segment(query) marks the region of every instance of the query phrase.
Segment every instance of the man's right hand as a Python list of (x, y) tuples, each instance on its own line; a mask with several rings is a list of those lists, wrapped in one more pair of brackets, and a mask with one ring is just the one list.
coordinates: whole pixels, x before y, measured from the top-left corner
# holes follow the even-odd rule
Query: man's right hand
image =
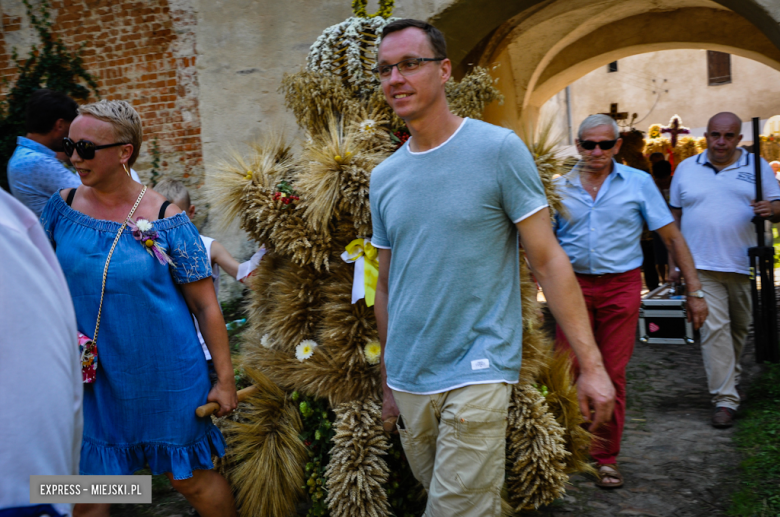
[(400, 412), (397, 406), (392, 391), (388, 388), (383, 389), (383, 400), (381, 417), (383, 422), (383, 427), (386, 432), (397, 433), (396, 426), (396, 422)]
[[(577, 381), (577, 388), (579, 405), (586, 422), (591, 422), (588, 430), (592, 433), (602, 425), (611, 420), (615, 402), (615, 391), (614, 386), (605, 369), (601, 366), (590, 370), (582, 370)], [(591, 406), (594, 411), (593, 417), (591, 419)]]

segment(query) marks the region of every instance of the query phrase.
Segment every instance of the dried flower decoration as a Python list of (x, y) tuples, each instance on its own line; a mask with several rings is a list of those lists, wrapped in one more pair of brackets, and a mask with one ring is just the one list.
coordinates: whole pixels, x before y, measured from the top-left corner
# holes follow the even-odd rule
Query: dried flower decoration
[(360, 122), (359, 126), (359, 130), (361, 134), (368, 136), (375, 134), (377, 130), (377, 123), (372, 119), (367, 119)]
[(295, 205), (300, 199), (297, 193), (287, 181), (283, 181), (277, 185), (273, 198), (274, 201), (281, 200), (283, 209), (287, 208), (291, 204)]
[(261, 345), (266, 348), (271, 348), (272, 344), (270, 337), (271, 336), (267, 333), (262, 336), (261, 341)]
[(379, 364), (380, 360), (381, 352), (381, 346), (379, 341), (370, 341), (364, 348), (364, 352), (366, 359), (369, 364), (374, 365)]
[(648, 138), (652, 139), (661, 138), (661, 125), (659, 124), (652, 124), (648, 130)]
[(408, 129), (404, 128), (394, 131), (391, 135), (391, 139), (395, 144), (397, 149), (404, 145), (408, 141), (411, 136)]
[(370, 16), (367, 12), (367, 0), (352, 0), (352, 9), (355, 16), (365, 18), (372, 18), (377, 17), (388, 18), (391, 16), (394, 6), (394, 0), (379, 0), (379, 10)]
[(167, 264), (175, 266), (171, 259), (166, 253), (164, 249), (157, 243), (158, 234), (154, 229), (152, 223), (146, 219), (142, 218), (138, 218), (137, 222), (130, 218), (128, 225), (131, 229), (133, 237), (143, 245), (145, 250), (153, 257), (157, 259), (163, 266)]
[(296, 358), (302, 362), (312, 356), (314, 352), (314, 349), (318, 346), (316, 342), (312, 340), (303, 340), (296, 348)]

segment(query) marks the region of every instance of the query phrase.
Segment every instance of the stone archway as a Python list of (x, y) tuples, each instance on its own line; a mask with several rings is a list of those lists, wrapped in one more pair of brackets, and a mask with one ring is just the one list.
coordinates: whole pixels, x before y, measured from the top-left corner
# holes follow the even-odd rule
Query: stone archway
[(766, 0), (531, 0), (508, 2), (501, 0), (455, 0), (429, 18), (447, 34), (450, 55), (457, 72), (462, 74), (473, 65), (491, 66), (506, 100), (503, 108), (491, 107), (486, 113), (487, 120), (511, 127), (523, 116), (533, 118), (542, 104), (568, 84), (601, 65), (633, 54), (679, 48), (717, 50), (749, 58), (780, 70), (780, 3)]

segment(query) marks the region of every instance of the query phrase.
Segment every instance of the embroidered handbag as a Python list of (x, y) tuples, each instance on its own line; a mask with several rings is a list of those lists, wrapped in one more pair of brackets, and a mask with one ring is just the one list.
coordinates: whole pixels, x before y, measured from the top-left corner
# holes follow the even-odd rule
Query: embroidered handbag
[(112, 255), (120, 237), (141, 201), (148, 187), (144, 186), (140, 194), (122, 226), (120, 228), (113, 242), (104, 267), (102, 283), (100, 303), (94, 335), (93, 339), (80, 332), (78, 334), (78, 338), (82, 371), (82, 379), (83, 383), (95, 383), (98, 364), (98, 349), (96, 344), (98, 336), (100, 322), (107, 275), (109, 265)]

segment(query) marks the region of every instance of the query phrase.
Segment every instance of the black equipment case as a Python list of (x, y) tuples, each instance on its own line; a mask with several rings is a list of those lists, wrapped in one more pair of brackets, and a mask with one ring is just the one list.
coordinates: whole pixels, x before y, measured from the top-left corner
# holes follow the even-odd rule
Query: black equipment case
[(683, 294), (676, 294), (685, 292), (684, 286), (674, 286), (670, 284), (664, 284), (643, 296), (639, 313), (639, 339), (641, 343), (660, 344), (694, 344), (694, 333), (692, 323), (687, 321), (686, 298)]

